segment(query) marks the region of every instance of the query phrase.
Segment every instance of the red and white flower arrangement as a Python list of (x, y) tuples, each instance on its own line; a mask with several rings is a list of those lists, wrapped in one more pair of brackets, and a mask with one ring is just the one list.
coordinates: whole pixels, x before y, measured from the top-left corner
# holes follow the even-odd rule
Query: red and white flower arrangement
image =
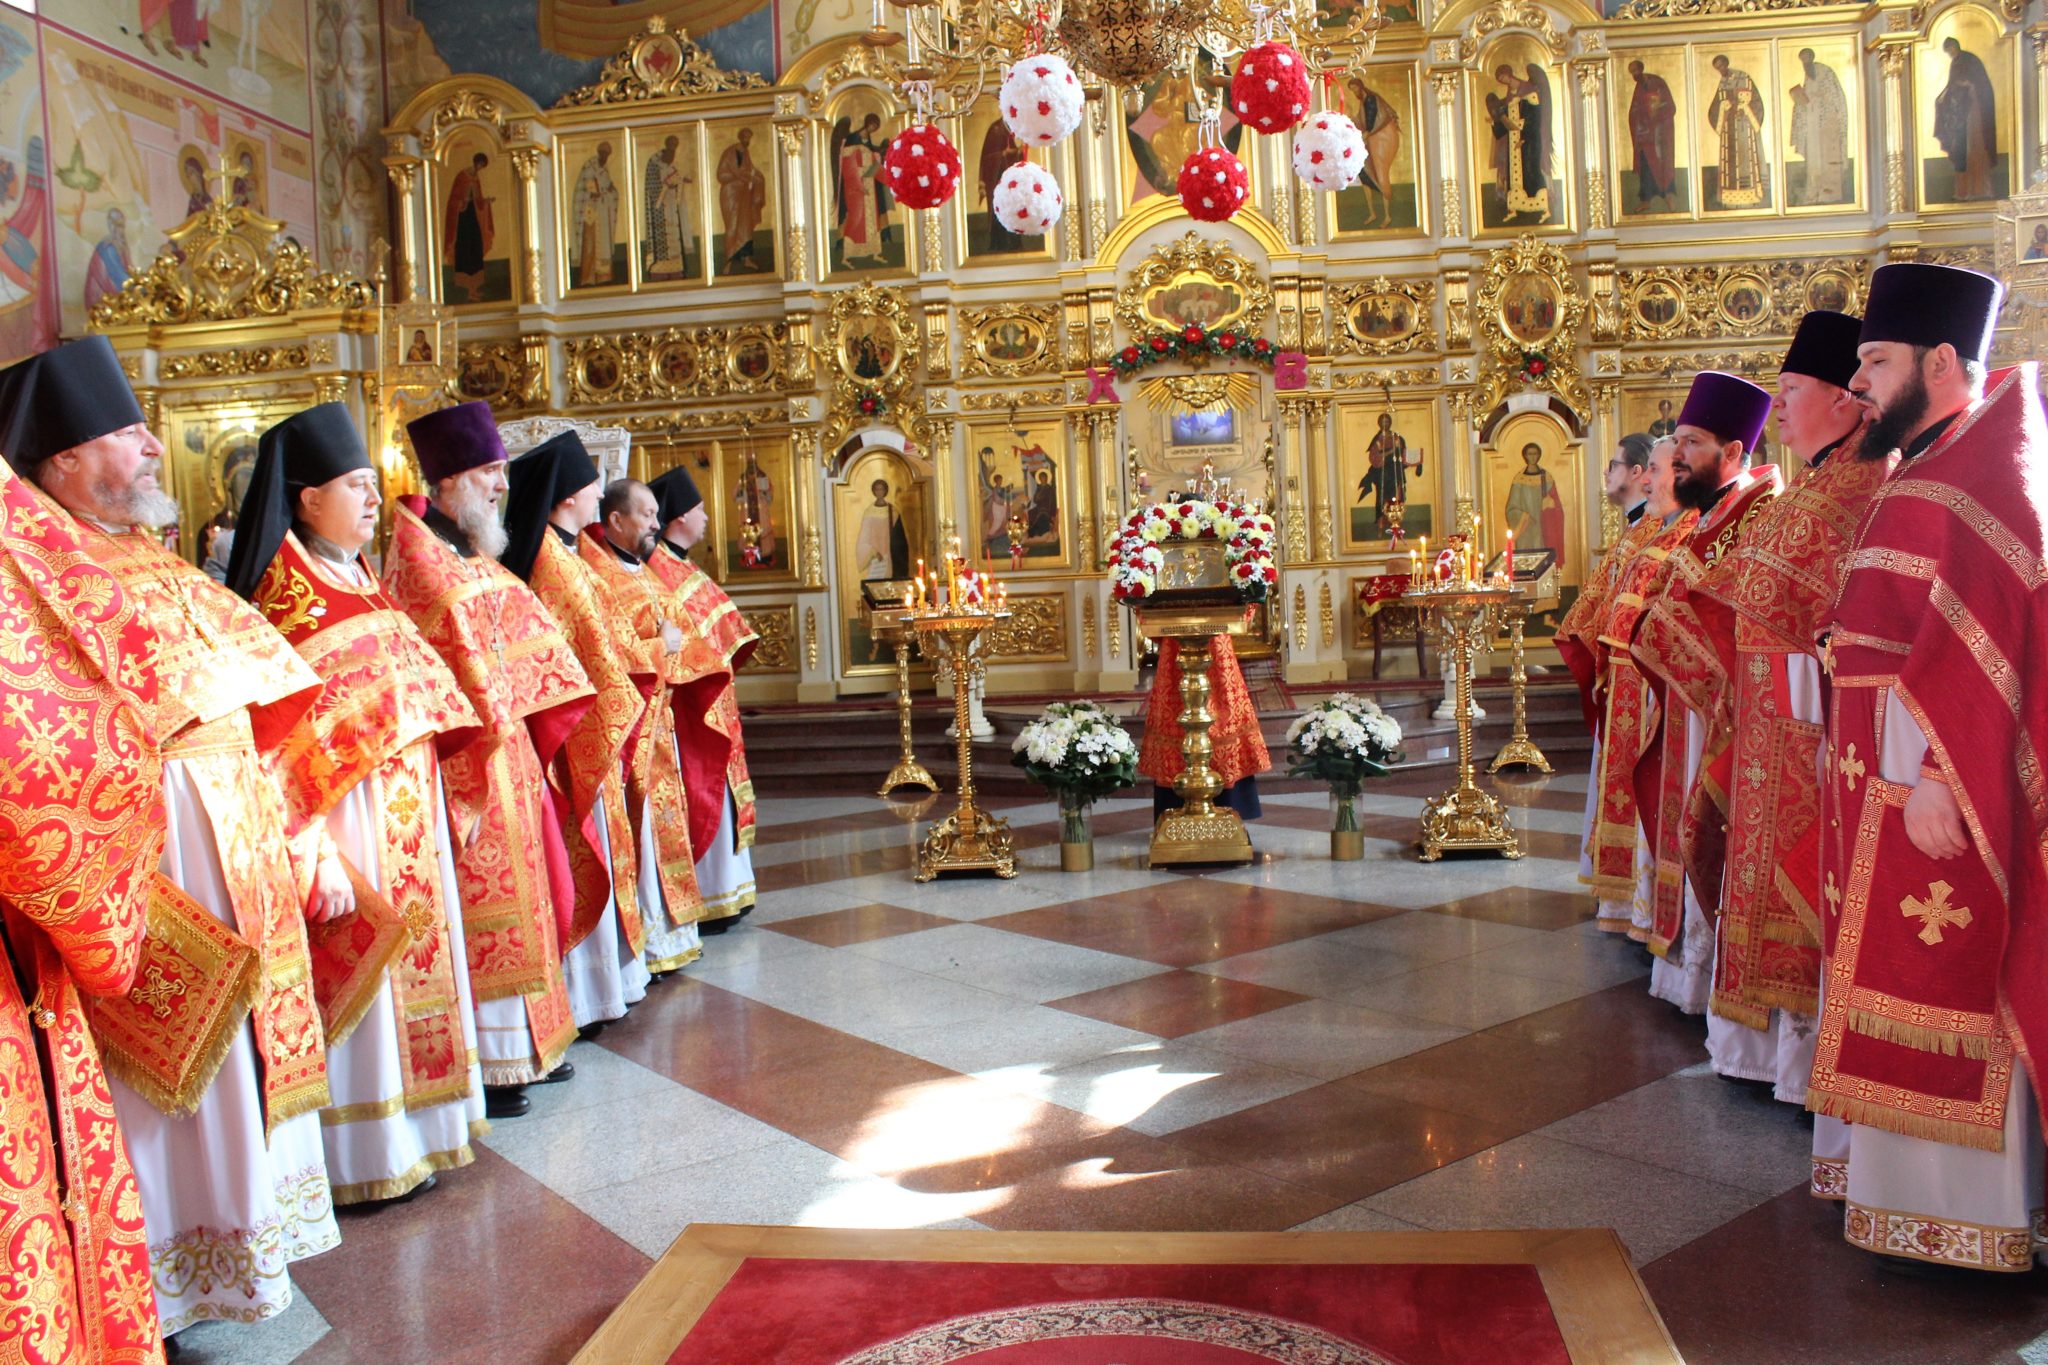
[(1124, 524), (1108, 553), (1113, 595), (1118, 601), (1139, 602), (1154, 594), (1164, 562), (1163, 543), (1170, 541), (1220, 541), (1225, 545), (1227, 575), (1232, 586), (1247, 601), (1262, 601), (1279, 579), (1272, 548), (1276, 531), (1271, 517), (1238, 503), (1215, 503), (1198, 499), (1183, 499), (1175, 502), (1155, 504), (1134, 511)]

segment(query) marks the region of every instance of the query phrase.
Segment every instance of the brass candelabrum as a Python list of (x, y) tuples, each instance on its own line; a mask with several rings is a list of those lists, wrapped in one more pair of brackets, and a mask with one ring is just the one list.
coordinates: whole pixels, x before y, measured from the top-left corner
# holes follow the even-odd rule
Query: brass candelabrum
[(938, 783), (914, 755), (912, 725), (912, 698), (910, 678), (910, 654), (916, 635), (902, 613), (877, 611), (871, 619), (870, 634), (880, 642), (893, 646), (898, 681), (897, 708), (899, 735), (899, 755), (876, 794), (883, 797), (902, 787), (920, 787), (935, 794), (939, 789)]
[(1501, 609), (1508, 622), (1511, 636), (1512, 663), (1510, 675), (1512, 695), (1513, 733), (1487, 767), (1490, 774), (1511, 766), (1532, 767), (1544, 774), (1550, 774), (1553, 770), (1547, 758), (1528, 735), (1526, 719), (1526, 672), (1524, 630), (1527, 613), (1527, 602), (1518, 598)]
[(1419, 838), (1422, 861), (1437, 861), (1445, 850), (1491, 850), (1513, 859), (1523, 854), (1500, 800), (1476, 786), (1473, 755), (1472, 677), (1476, 650), (1484, 640), (1496, 615), (1521, 597), (1511, 586), (1465, 582), (1452, 584), (1431, 582), (1412, 588), (1403, 600), (1434, 616), (1442, 650), (1453, 661), (1458, 755), (1457, 782), (1452, 790), (1424, 805)]
[(933, 826), (920, 847), (915, 881), (926, 883), (942, 872), (991, 870), (1004, 879), (1017, 875), (1008, 821), (977, 808), (972, 772), (970, 702), (971, 680), (984, 666), (986, 632), (1011, 616), (1008, 612), (943, 608), (908, 618), (907, 624), (916, 632), (927, 656), (949, 661), (954, 681), (955, 727), (959, 773), (959, 803), (954, 812)]

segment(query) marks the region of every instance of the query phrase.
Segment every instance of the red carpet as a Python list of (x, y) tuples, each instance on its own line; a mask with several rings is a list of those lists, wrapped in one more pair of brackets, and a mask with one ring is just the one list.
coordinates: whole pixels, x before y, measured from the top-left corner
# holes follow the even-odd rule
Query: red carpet
[(1566, 1365), (1570, 1358), (1534, 1264), (1077, 1264), (791, 1259), (747, 1256), (669, 1358), (678, 1365), (934, 1365), (971, 1358), (973, 1365), (1202, 1365), (1442, 1365), (1488, 1359), (1526, 1365)]

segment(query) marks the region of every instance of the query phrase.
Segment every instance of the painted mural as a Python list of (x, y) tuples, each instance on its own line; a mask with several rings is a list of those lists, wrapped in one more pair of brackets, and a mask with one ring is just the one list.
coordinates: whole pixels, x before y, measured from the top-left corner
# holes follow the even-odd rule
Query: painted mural
[(254, 113), (303, 132), (309, 131), (308, 0), (66, 0), (60, 5), (44, 6), (45, 18), (90, 39), (129, 60), (208, 91)]
[(84, 331), (89, 306), (152, 261), (171, 229), (218, 197), (226, 196), (284, 221), (287, 231), (303, 242), (316, 243), (312, 145), (307, 135), (250, 115), (145, 66), (110, 56), (100, 48), (45, 24), (43, 36), (54, 253), (59, 270), (62, 332), (70, 336)]
[(12, 362), (50, 343), (56, 330), (55, 277), (49, 266), (48, 161), (43, 131), (40, 77), (33, 20), (9, 10), (0, 10), (0, 222), (4, 222), (5, 241), (0, 241), (0, 363)]

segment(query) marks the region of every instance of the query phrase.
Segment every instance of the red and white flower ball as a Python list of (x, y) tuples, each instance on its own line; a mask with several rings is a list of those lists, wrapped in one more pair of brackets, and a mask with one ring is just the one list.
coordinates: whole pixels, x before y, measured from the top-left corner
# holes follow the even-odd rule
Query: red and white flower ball
[(1304, 61), (1290, 46), (1279, 42), (1268, 42), (1255, 45), (1244, 53), (1231, 84), (1231, 106), (1241, 120), (1262, 134), (1286, 131), (1301, 121), (1310, 106), (1310, 87)]
[(1340, 112), (1326, 112), (1312, 116), (1295, 133), (1292, 146), (1292, 163), (1297, 176), (1313, 189), (1324, 191), (1338, 190), (1354, 182), (1365, 164), (1366, 150), (1362, 135), (1353, 121)]
[(1025, 147), (1045, 147), (1055, 144), (1075, 130), (1082, 120), (1084, 87), (1064, 58), (1048, 54), (1026, 56), (1012, 65), (1005, 74), (997, 96), (1005, 124)]
[(1222, 221), (1232, 217), (1248, 196), (1249, 178), (1243, 163), (1229, 151), (1218, 148), (1202, 148), (1190, 155), (1180, 169), (1177, 184), (1180, 199), (1190, 216), (1201, 221)]
[(940, 206), (951, 198), (958, 186), (962, 170), (961, 155), (939, 128), (928, 123), (908, 126), (891, 141), (883, 160), (883, 170), (888, 190), (908, 209), (928, 209)]
[(1010, 231), (1022, 235), (1042, 235), (1058, 222), (1064, 210), (1064, 197), (1054, 176), (1046, 169), (1024, 160), (1009, 168), (1000, 179), (992, 197), (992, 209), (998, 220)]

